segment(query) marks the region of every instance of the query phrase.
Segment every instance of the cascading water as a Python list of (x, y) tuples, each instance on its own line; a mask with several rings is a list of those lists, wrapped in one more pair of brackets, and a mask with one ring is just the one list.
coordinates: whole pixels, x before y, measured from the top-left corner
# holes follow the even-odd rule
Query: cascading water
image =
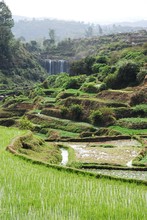
[(57, 74), (63, 72), (69, 73), (69, 62), (66, 60), (56, 60), (46, 59), (45, 62), (45, 68), (49, 74)]

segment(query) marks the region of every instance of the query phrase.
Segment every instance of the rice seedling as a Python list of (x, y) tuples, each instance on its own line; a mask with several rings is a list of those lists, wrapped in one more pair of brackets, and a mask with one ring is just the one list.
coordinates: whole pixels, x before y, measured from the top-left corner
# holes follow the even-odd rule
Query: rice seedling
[(142, 185), (137, 185), (134, 183), (125, 183), (120, 181), (108, 180), (103, 178), (97, 179), (88, 175), (84, 176), (80, 174), (69, 173), (65, 171), (59, 171), (55, 169), (31, 163), (14, 156), (5, 150), (5, 148), (9, 143), (12, 138), (25, 132), (20, 130), (0, 127), (1, 136), (0, 137), (0, 219), (7, 220), (9, 219), (14, 220), (47, 220), (45, 219), (56, 220), (60, 219), (65, 220), (99, 220), (103, 219), (130, 220), (135, 220), (139, 219), (143, 220), (147, 219), (146, 207), (147, 201), (147, 193), (146, 186)]

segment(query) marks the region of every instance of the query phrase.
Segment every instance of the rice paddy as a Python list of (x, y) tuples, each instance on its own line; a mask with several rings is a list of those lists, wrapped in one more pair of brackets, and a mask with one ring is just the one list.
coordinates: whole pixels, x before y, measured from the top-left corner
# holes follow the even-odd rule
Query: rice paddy
[(12, 138), (25, 132), (12, 128), (6, 128), (0, 127), (0, 204), (0, 219), (5, 220), (50, 220), (106, 220), (147, 220), (147, 214), (146, 210), (147, 204), (147, 190), (146, 186), (133, 183), (126, 183), (119, 181), (110, 180), (102, 178), (98, 179), (80, 174), (69, 173), (65, 171), (59, 171), (55, 169), (39, 165), (36, 165), (16, 157), (5, 150), (5, 148), (10, 142)]

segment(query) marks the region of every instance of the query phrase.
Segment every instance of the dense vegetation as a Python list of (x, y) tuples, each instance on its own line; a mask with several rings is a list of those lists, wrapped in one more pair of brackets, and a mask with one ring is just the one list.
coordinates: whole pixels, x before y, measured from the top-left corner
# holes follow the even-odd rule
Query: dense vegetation
[[(11, 31), (13, 24), (11, 13), (3, 1), (0, 4), (0, 28), (5, 36), (8, 35), (6, 39), (0, 38), (0, 126), (0, 141), (1, 145), (0, 150), (0, 218), (5, 219), (91, 219), (146, 219), (146, 196), (147, 144), (147, 49), (146, 43), (147, 35), (146, 31), (103, 36), (93, 38), (89, 36), (84, 39), (73, 40), (69, 39), (56, 43), (54, 29), (49, 29), (49, 37), (45, 39), (42, 45), (35, 41), (22, 43), (22, 39), (15, 40)], [(70, 72), (53, 75), (46, 75), (46, 71), (40, 66), (46, 58), (59, 59), (68, 59), (70, 63)], [(68, 162), (63, 165), (61, 150), (65, 149), (68, 155)], [(127, 179), (109, 176), (117, 175), (115, 171), (124, 172)], [(90, 173), (79, 169), (93, 169)], [(104, 168), (108, 176), (94, 173), (105, 173)], [(9, 16), (4, 19), (5, 14)]]
[(14, 39), (13, 35), (11, 30), (13, 26), (13, 22), (11, 13), (9, 9), (5, 4), (4, 2), (0, 2), (0, 87), (3, 88), (7, 88), (10, 86), (14, 86), (14, 87), (19, 84), (26, 85), (39, 81), (43, 80), (45, 76), (45, 72), (42, 67), (38, 64), (35, 57), (27, 51), (23, 45), (17, 40)]

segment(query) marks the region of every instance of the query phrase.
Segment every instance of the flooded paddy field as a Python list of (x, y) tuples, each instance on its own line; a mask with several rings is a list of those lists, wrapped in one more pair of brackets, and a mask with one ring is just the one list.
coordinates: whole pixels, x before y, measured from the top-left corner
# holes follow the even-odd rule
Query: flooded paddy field
[(99, 173), (101, 174), (108, 175), (116, 177), (127, 178), (136, 179), (143, 180), (147, 181), (147, 171), (140, 171), (124, 170), (112, 170), (108, 169), (110, 170), (106, 169), (86, 169), (87, 171), (94, 172), (99, 174)]
[(70, 142), (72, 143), (67, 143), (65, 144), (69, 146), (75, 150), (77, 161), (79, 161), (82, 163), (96, 163), (100, 164), (103, 163), (123, 165), (131, 166), (131, 161), (138, 155), (141, 150), (141, 144), (136, 140), (115, 140), (115, 141), (95, 142), (80, 143), (76, 143)]

